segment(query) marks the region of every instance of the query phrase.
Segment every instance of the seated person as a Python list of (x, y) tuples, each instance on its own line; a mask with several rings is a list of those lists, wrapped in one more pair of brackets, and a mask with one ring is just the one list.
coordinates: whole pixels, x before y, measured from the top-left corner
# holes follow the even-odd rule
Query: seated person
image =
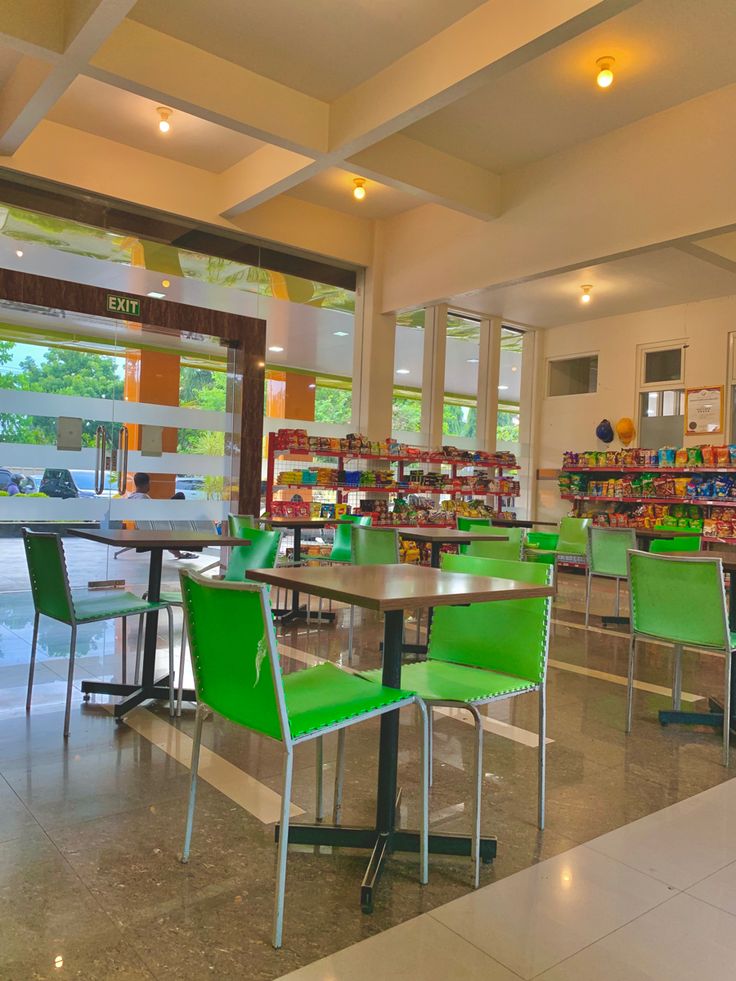
[(133, 482), (134, 480), (135, 491), (128, 496), (128, 500), (141, 499), (150, 499), (150, 477), (147, 473), (139, 472), (134, 475)]

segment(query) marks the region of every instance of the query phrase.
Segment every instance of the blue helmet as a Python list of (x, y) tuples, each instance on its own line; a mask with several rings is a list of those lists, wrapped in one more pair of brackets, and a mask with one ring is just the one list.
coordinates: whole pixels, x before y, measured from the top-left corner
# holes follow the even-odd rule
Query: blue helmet
[(607, 419), (603, 419), (596, 428), (596, 437), (601, 441), (607, 444), (611, 443), (614, 438), (614, 433), (611, 422)]

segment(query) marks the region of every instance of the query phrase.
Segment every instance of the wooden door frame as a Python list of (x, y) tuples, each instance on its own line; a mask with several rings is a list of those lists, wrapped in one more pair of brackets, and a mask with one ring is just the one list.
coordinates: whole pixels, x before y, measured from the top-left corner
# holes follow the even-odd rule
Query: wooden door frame
[[(214, 310), (128, 292), (70, 282), (19, 271), (0, 269), (0, 299), (36, 306), (49, 307), (111, 319), (139, 322), (171, 334), (187, 332), (207, 334), (221, 338), (235, 354), (235, 403), (233, 407), (233, 431), (236, 444), (232, 449), (238, 477), (237, 513), (258, 515), (260, 511), (266, 335), (266, 320)], [(138, 301), (140, 314), (110, 312), (107, 297), (112, 295)]]

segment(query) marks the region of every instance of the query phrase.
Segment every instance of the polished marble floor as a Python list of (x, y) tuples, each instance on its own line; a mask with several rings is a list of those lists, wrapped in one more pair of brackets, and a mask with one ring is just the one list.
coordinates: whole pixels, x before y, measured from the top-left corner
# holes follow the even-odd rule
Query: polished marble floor
[[(694, 932), (703, 923), (702, 943), (727, 928), (736, 912), (736, 826), (713, 812), (708, 800), (736, 800), (713, 731), (659, 727), (656, 712), (668, 703), (671, 659), (665, 645), (646, 645), (640, 658), (633, 734), (622, 733), (628, 639), (624, 629), (583, 628), (581, 578), (564, 574), (555, 606), (550, 666), (547, 828), (536, 829), (536, 699), (529, 695), (490, 708), (487, 719), (483, 829), (499, 837), (499, 858), (482, 872), (481, 891), (471, 891), (468, 861), (433, 857), (428, 887), (418, 886), (416, 856), (396, 855), (383, 879), (374, 915), (361, 915), (357, 897), (366, 857), (359, 853), (293, 848), (289, 858), (284, 949), (270, 948), (274, 861), (273, 824), (278, 810), (281, 760), (279, 747), (213, 719), (206, 727), (201, 789), (191, 862), (183, 867), (177, 860), (182, 838), (193, 716), (190, 706), (177, 721), (156, 706), (138, 709), (116, 726), (103, 699), (85, 705), (75, 696), (69, 744), (61, 740), (68, 634), (63, 625), (44, 623), (32, 714), (23, 710), (33, 611), (21, 565), (3, 561), (0, 572), (0, 979), (270, 979), (304, 969), (299, 979), (358, 978), (383, 956), (386, 967), (371, 977), (604, 978), (686, 977), (627, 969), (626, 952), (609, 939), (621, 932), (635, 952), (649, 921), (656, 936), (684, 939), (677, 916)], [(452, 712), (437, 718), (431, 820), (434, 830), (468, 831), (473, 729)], [(348, 824), (372, 819), (378, 725), (366, 722), (349, 733), (344, 819)], [(291, 629), (280, 638), (285, 672), (325, 658), (346, 664), (347, 611), (339, 608), (336, 626)], [(68, 541), (69, 567), (75, 586), (109, 572), (141, 591), (146, 580), (145, 558), (132, 553), (108, 562), (101, 547)], [(119, 676), (120, 626), (94, 625), (81, 630), (76, 679)], [(411, 711), (402, 715), (400, 765), (403, 823), (417, 823), (417, 732)], [(685, 659), (683, 686), (692, 706), (720, 689), (723, 661), (711, 654), (691, 652)], [(297, 749), (293, 804), (294, 820), (314, 817), (314, 748)], [(380, 622), (370, 614), (360, 620), (353, 665), (377, 665)], [(596, 588), (593, 610), (609, 613), (612, 598), (604, 583)], [(334, 740), (326, 741), (326, 788), (333, 770)], [(669, 807), (677, 813), (660, 835), (654, 823)], [(608, 975), (587, 959), (600, 943)], [(179, 563), (170, 559), (164, 573), (173, 585)], [(621, 960), (605, 954), (607, 942)]]

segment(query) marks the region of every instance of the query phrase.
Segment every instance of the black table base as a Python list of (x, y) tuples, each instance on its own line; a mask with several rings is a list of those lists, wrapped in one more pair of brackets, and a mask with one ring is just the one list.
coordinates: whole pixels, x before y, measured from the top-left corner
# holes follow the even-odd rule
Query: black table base
[(272, 609), (273, 618), (281, 625), (287, 624), (298, 620), (314, 622), (334, 622), (337, 613), (329, 611), (323, 611), (321, 614), (317, 611), (307, 609), (306, 605), (295, 607)]
[[(106, 694), (124, 697), (122, 701), (113, 705), (113, 714), (117, 722), (122, 722), (123, 716), (144, 702), (150, 700), (168, 701), (170, 696), (169, 689), (169, 679), (168, 675), (159, 679), (151, 686), (105, 682), (83, 681), (81, 687), (84, 697), (84, 701), (88, 701), (93, 694)], [(196, 694), (194, 690), (184, 688), (182, 694), (182, 701), (196, 701)]]

